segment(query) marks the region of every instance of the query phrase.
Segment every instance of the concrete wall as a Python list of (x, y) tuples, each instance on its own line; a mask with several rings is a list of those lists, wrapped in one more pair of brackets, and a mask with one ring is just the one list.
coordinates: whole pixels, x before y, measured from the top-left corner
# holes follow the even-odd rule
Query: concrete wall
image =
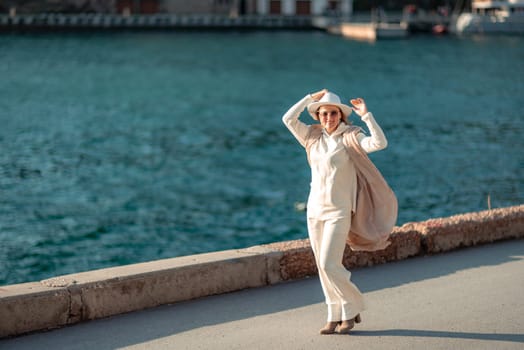
[[(296, 240), (241, 249), (215, 252), (85, 272), (57, 277), (42, 281), (0, 287), (0, 337), (12, 336), (34, 331), (54, 328), (87, 320), (95, 319), (170, 303), (249, 288), (264, 286), (288, 280), (298, 279), (316, 274), (316, 268), (308, 240)], [(394, 229), (391, 236), (391, 245), (385, 250), (374, 252), (352, 252), (347, 246), (344, 257), (344, 264), (350, 269), (405, 259), (413, 256), (438, 253), (460, 248), (502, 240), (524, 238), (524, 205), (405, 224)]]

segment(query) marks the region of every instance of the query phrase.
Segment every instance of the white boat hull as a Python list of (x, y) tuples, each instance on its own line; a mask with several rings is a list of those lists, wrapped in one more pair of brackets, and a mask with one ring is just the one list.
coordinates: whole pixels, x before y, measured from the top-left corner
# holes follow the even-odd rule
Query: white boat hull
[(524, 0), (472, 0), (471, 7), (471, 12), (460, 14), (451, 24), (451, 30), (459, 34), (464, 33), (485, 33), (524, 34)]
[(494, 14), (495, 15), (482, 15), (470, 13), (463, 13), (457, 17), (451, 28), (452, 31), (459, 34), (478, 33), (494, 34), (498, 33), (511, 34), (524, 34), (524, 13), (515, 14), (507, 17)]

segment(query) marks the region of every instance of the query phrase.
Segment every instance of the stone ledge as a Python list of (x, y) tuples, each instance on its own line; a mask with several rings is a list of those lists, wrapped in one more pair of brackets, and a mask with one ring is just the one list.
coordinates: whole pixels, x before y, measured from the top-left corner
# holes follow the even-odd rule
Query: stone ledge
[[(239, 250), (230, 250), (161, 260), (60, 276), (39, 282), (27, 283), (0, 287), (0, 337), (13, 336), (35, 331), (49, 329), (75, 323), (211, 295), (268, 285), (315, 275), (317, 271), (308, 239), (256, 246)], [(433, 254), (459, 248), (506, 239), (524, 238), (524, 205), (511, 207), (434, 219), (418, 223), (408, 223), (400, 227), (395, 227), (391, 237), (391, 245), (384, 250), (375, 252), (353, 252), (346, 246), (343, 262), (348, 269), (375, 265), (405, 259), (415, 255)]]
[(21, 334), (29, 331), (50, 329), (60, 327), (67, 324), (70, 305), (69, 292), (64, 288), (57, 288), (47, 287), (37, 282), (4, 286), (0, 288), (0, 338), (2, 337)]
[(62, 276), (38, 282), (0, 287), (0, 337), (22, 334), (31, 331), (53, 328), (86, 320), (90, 320), (175, 302), (267, 285), (269, 280), (266, 254), (229, 250), (104, 269)]
[(424, 250), (426, 254), (432, 254), (451, 250), (463, 247), (468, 247), (491, 242), (508, 239), (524, 238), (524, 205), (490, 210), (453, 216), (446, 218), (431, 219), (417, 224), (413, 224), (415, 230), (422, 234), (423, 240)]

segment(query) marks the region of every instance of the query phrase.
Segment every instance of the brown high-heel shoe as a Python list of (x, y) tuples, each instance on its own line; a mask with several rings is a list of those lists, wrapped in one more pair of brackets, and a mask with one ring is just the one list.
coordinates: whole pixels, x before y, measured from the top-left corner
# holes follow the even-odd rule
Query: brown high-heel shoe
[(354, 327), (355, 322), (355, 318), (354, 318), (350, 320), (346, 320), (342, 321), (342, 322), (338, 329), (338, 333), (341, 334), (349, 334), (351, 329), (355, 328)]
[(362, 321), (360, 314), (357, 314), (354, 319), (354, 322), (357, 323), (361, 323)]
[(334, 334), (336, 329), (339, 324), (339, 322), (329, 322), (320, 330), (320, 334), (325, 335), (330, 334)]

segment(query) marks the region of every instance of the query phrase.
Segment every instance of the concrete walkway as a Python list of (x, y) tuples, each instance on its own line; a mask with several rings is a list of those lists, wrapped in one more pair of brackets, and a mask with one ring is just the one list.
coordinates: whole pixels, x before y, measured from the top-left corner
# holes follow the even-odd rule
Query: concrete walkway
[(419, 257), (393, 263), (355, 270), (352, 279), (366, 295), (369, 308), (362, 315), (363, 321), (351, 335), (320, 336), (317, 331), (325, 322), (325, 308), (318, 279), (314, 278), (195, 300), (76, 325), (57, 330), (0, 341), (0, 349), (262, 349), (266, 350), (281, 349), (289, 350), (300, 349), (425, 349), (524, 349), (524, 240), (514, 240), (426, 257)]

